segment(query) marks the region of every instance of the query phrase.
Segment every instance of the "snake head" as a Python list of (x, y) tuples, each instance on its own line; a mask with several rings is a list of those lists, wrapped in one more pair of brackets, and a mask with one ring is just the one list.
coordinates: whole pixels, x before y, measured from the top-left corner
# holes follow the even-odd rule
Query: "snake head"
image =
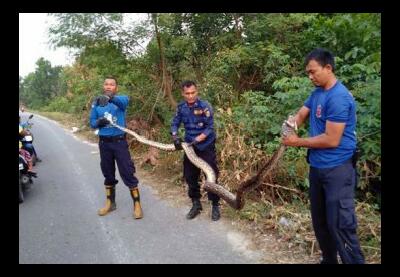
[(114, 123), (113, 120), (113, 118), (111, 114), (107, 112), (104, 113), (104, 118), (106, 118), (111, 124)]
[(298, 128), (297, 123), (294, 116), (290, 115), (289, 115), (288, 119), (284, 121), (283, 125), (282, 123), (281, 135), (285, 137), (296, 132), (297, 132)]

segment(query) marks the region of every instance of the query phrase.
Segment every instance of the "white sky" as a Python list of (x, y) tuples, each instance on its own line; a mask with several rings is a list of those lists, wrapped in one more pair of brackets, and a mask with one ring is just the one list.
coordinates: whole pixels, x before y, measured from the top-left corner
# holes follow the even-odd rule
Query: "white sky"
[[(30, 73), (35, 71), (36, 62), (40, 57), (44, 57), (47, 60), (49, 60), (52, 66), (72, 64), (74, 60), (73, 56), (69, 54), (69, 50), (66, 48), (57, 48), (56, 50), (52, 50), (48, 44), (48, 39), (49, 39), (47, 30), (50, 24), (54, 22), (54, 19), (45, 13), (19, 13), (19, 75), (24, 77)], [(143, 19), (148, 15), (144, 14), (130, 14), (129, 17), (133, 20)]]
[(50, 61), (52, 66), (71, 64), (73, 61), (73, 57), (68, 54), (68, 50), (65, 48), (59, 48), (55, 50), (51, 50), (49, 45), (47, 44), (48, 38), (47, 28), (51, 19), (46, 13), (19, 13), (19, 75), (24, 77), (29, 73), (35, 71), (35, 63), (40, 57), (44, 57), (45, 59)]

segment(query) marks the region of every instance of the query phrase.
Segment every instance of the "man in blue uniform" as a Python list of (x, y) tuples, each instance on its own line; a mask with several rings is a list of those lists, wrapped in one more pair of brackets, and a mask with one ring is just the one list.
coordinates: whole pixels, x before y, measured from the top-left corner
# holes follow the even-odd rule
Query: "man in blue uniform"
[(116, 209), (115, 196), (115, 185), (119, 182), (115, 178), (115, 161), (117, 164), (120, 175), (123, 181), (130, 191), (131, 196), (133, 200), (133, 215), (135, 219), (143, 218), (138, 187), (139, 180), (135, 177), (135, 167), (130, 155), (125, 133), (117, 128), (112, 126), (104, 116), (106, 112), (111, 114), (118, 125), (125, 127), (125, 113), (129, 100), (128, 96), (122, 95), (116, 95), (117, 91), (117, 80), (113, 77), (107, 77), (103, 83), (104, 94), (96, 98), (92, 106), (90, 117), (90, 126), (93, 128), (99, 128), (99, 146), (101, 162), (100, 163), (101, 169), (105, 179), (104, 183), (106, 191), (106, 205), (98, 211), (99, 216), (103, 216)]
[[(195, 152), (198, 156), (207, 162), (212, 167), (216, 174), (217, 178), (219, 172), (217, 164), (215, 144), (216, 136), (213, 125), (213, 110), (209, 103), (198, 98), (198, 93), (196, 83), (192, 81), (185, 81), (181, 84), (182, 94), (185, 100), (178, 104), (175, 117), (173, 118), (171, 126), (171, 132), (175, 145), (177, 149), (182, 149), (180, 145), (181, 141), (178, 135), (178, 130), (181, 123), (184, 123), (185, 133), (185, 141), (188, 143), (193, 143)], [(184, 177), (189, 187), (188, 194), (192, 201), (193, 205), (186, 217), (189, 219), (196, 217), (202, 210), (200, 188), (198, 181), (200, 176), (200, 169), (193, 165), (185, 154), (183, 163), (184, 167)], [(211, 214), (212, 220), (216, 221), (220, 219), (219, 202), (220, 197), (212, 193), (208, 193), (208, 198), (212, 203), (212, 210)]]
[(354, 194), (357, 181), (355, 160), (356, 142), (356, 104), (352, 95), (344, 85), (336, 79), (334, 72), (335, 67), (333, 54), (324, 49), (315, 49), (308, 54), (305, 60), (306, 70), (310, 79), (316, 87), (295, 117), (298, 127), (309, 117), (310, 121), (309, 138), (299, 138), (296, 134), (283, 138), (283, 143), (288, 146), (303, 147), (308, 147), (308, 161), (310, 165), (310, 194), (312, 222), (316, 237), (322, 252), (322, 263), (337, 264), (337, 253), (339, 253), (342, 263), (364, 264), (364, 257), (361, 251), (356, 231), (357, 225), (355, 211)]

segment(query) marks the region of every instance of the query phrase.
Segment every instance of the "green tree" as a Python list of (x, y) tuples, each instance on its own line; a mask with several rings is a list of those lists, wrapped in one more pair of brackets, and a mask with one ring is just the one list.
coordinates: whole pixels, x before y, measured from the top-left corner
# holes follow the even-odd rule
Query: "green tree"
[(36, 63), (36, 67), (35, 72), (29, 74), (23, 79), (22, 84), (22, 90), (20, 87), (20, 99), (33, 108), (39, 108), (44, 106), (48, 104), (51, 99), (64, 93), (65, 92), (61, 83), (59, 79), (59, 75), (62, 69), (60, 66), (52, 67), (50, 62), (40, 57)]
[[(73, 66), (64, 68), (59, 77), (67, 92), (55, 98), (47, 93), (43, 99), (53, 99), (51, 107), (55, 109), (69, 102), (68, 112), (76, 112), (89, 107), (91, 99), (97, 94), (103, 77), (108, 74), (116, 75), (120, 84), (120, 90), (126, 92), (133, 100), (128, 115), (142, 118), (159, 125), (160, 133), (166, 134), (176, 103), (180, 96), (179, 83), (185, 79), (193, 79), (198, 82), (202, 98), (212, 102), (218, 120), (216, 127), (218, 132), (224, 132), (224, 126), (231, 125), (245, 135), (245, 142), (271, 154), (279, 143), (279, 131), (282, 120), (301, 106), (313, 88), (304, 71), (304, 57), (312, 48), (323, 47), (330, 49), (336, 56), (336, 75), (353, 93), (358, 105), (358, 135), (363, 154), (359, 165), (361, 169), (361, 189), (365, 192), (370, 190), (370, 183), (380, 179), (380, 135), (381, 23), (381, 15), (369, 13), (340, 14), (306, 13), (177, 13), (149, 14), (146, 20), (127, 26), (123, 24), (125, 14), (94, 14), (53, 14), (58, 22), (50, 28), (50, 40), (55, 47), (64, 46), (76, 50), (77, 59)], [(276, 177), (290, 186), (307, 187), (304, 156), (304, 149), (291, 148), (287, 151), (282, 167), (287, 168), (285, 175)], [(27, 86), (33, 87), (35, 75), (24, 77), (20, 91), (21, 97), (40, 102), (35, 93), (27, 93)], [(232, 110), (232, 117), (219, 116), (219, 110)], [(300, 135), (307, 135), (306, 128), (301, 128)], [(140, 46), (144, 41), (148, 41), (147, 47)], [(294, 161), (302, 166), (296, 168)]]

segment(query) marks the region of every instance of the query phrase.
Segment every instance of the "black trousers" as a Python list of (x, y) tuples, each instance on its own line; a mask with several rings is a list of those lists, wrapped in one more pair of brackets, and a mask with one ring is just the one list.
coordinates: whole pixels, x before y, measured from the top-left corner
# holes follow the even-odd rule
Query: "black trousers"
[(135, 167), (130, 155), (127, 142), (125, 138), (113, 141), (107, 141), (100, 139), (99, 143), (99, 147), (101, 160), (100, 164), (103, 175), (105, 178), (104, 185), (115, 186), (118, 182), (115, 177), (115, 162), (117, 163), (118, 169), (121, 177), (124, 183), (127, 187), (132, 188), (137, 187), (139, 181), (134, 174), (135, 172)]
[[(187, 183), (189, 187), (188, 194), (189, 198), (201, 198), (200, 188), (199, 181), (201, 170), (194, 165), (192, 163), (184, 154), (184, 160), (183, 164), (184, 168), (184, 176)], [(201, 151), (195, 148), (195, 153), (212, 167), (215, 172), (216, 176), (216, 182), (218, 179), (219, 171), (217, 165), (215, 143), (211, 143), (205, 150)], [(220, 197), (213, 193), (207, 192), (208, 199), (214, 203), (218, 203)]]
[(344, 164), (331, 168), (326, 168), (322, 169), (311, 167), (309, 176), (310, 186), (311, 213), (313, 226), (317, 240), (320, 246), (324, 263), (338, 263), (337, 257), (338, 252), (343, 264), (360, 264), (364, 263), (364, 257), (362, 253), (356, 231), (357, 223), (355, 212), (355, 206), (354, 195), (356, 183), (356, 172), (350, 160)]

